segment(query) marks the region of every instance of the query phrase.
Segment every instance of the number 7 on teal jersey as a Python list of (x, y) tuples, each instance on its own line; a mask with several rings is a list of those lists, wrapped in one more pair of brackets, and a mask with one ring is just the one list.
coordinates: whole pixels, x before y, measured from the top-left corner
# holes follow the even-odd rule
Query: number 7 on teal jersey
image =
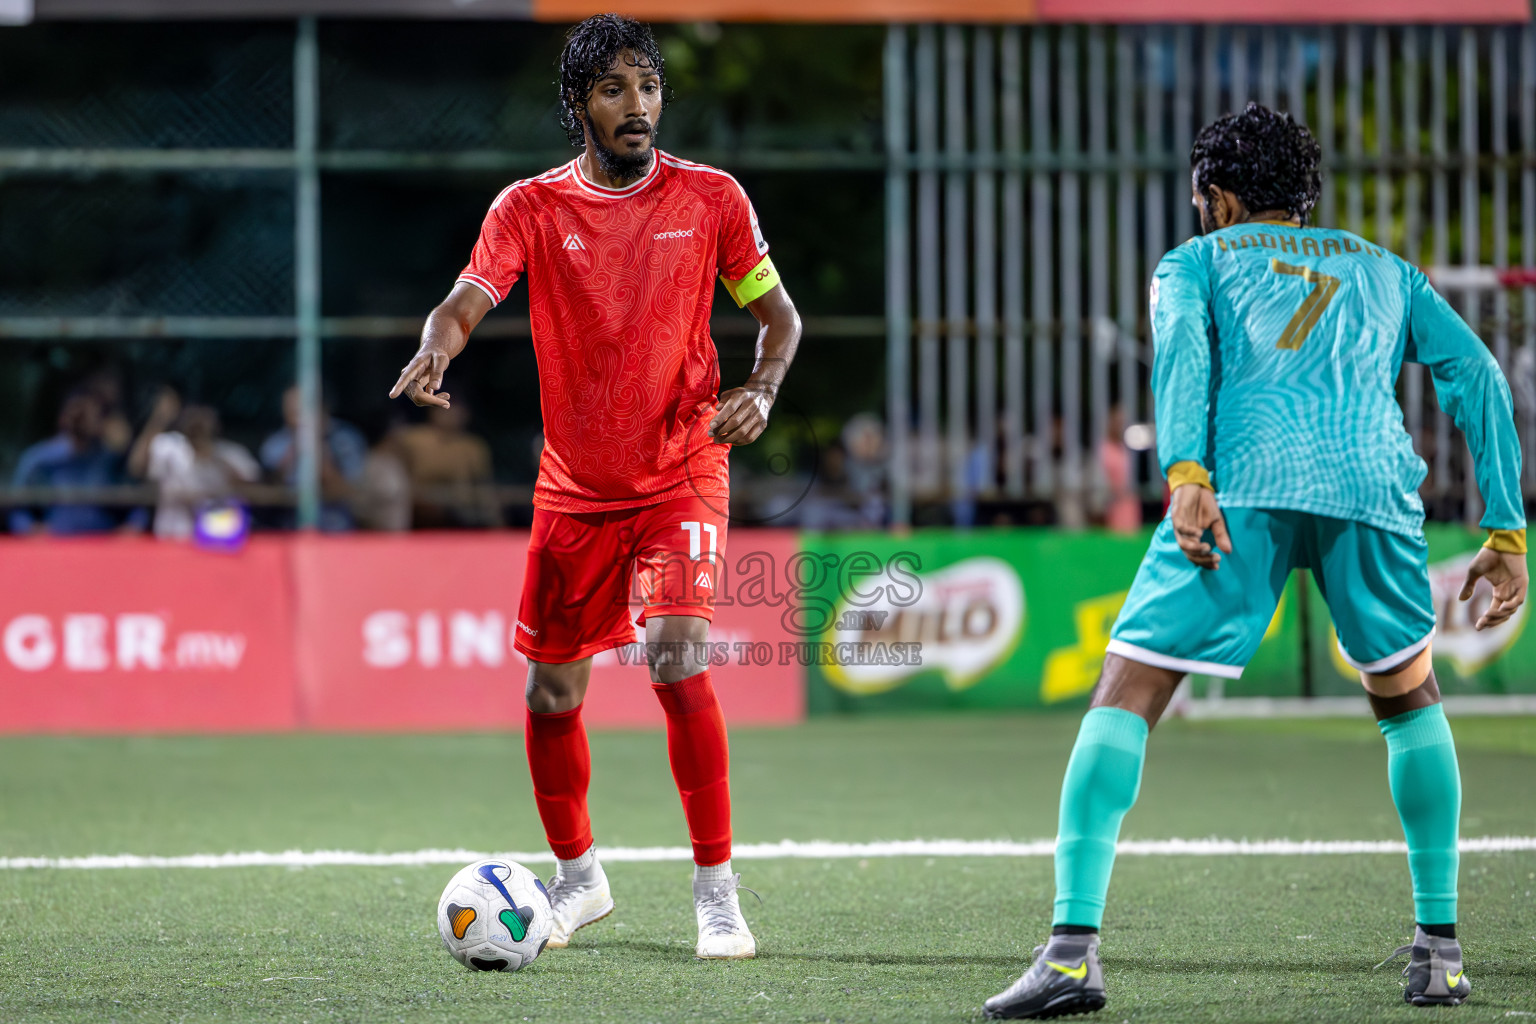
[(1302, 302), (1286, 326), (1276, 344), (1276, 349), (1295, 350), (1300, 348), (1321, 317), (1341, 284), (1341, 280), (1309, 268), (1288, 264), (1272, 258), (1270, 262), (1270, 269), (1275, 273), (1298, 276), (1315, 286)]

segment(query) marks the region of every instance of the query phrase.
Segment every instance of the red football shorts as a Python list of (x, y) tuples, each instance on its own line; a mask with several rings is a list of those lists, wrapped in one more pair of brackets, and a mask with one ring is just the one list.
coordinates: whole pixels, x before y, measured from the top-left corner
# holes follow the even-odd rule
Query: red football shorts
[[(633, 624), (643, 625), (648, 616), (689, 615), (712, 619), (715, 590), (725, 550), (728, 518), (725, 498), (689, 495), (653, 505), (610, 512), (564, 513), (535, 508), (523, 591), (515, 631), (515, 647), (531, 660), (549, 663), (573, 662), (637, 640)], [(630, 618), (634, 605), (642, 609), (638, 617)]]

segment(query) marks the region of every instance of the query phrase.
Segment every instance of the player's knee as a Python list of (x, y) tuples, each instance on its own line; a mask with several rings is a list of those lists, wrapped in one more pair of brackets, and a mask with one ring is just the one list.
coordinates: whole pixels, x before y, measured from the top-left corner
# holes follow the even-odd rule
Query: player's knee
[(1153, 725), (1158, 721), (1184, 675), (1181, 671), (1162, 668), (1133, 660), (1111, 653), (1106, 656), (1098, 683), (1092, 695), (1091, 707), (1105, 706), (1116, 707), (1136, 713)]
[(1360, 677), (1365, 690), (1373, 697), (1397, 697), (1414, 691), (1421, 687), (1430, 676), (1432, 668), (1431, 647), (1427, 645), (1417, 655), (1384, 672), (1378, 673), (1361, 672)]
[(529, 710), (537, 714), (557, 713), (571, 710), (583, 702), (586, 686), (585, 663), (573, 663), (568, 665), (550, 664), (531, 662), (525, 689), (525, 702)]
[(652, 682), (671, 685), (698, 674), (708, 668), (708, 658), (700, 656), (699, 649), (703, 642), (675, 641), (648, 644), (648, 664)]
[(661, 616), (648, 621), (646, 648), (648, 665), (652, 683), (673, 684), (696, 675), (710, 667), (707, 645), (709, 622), (699, 616)]

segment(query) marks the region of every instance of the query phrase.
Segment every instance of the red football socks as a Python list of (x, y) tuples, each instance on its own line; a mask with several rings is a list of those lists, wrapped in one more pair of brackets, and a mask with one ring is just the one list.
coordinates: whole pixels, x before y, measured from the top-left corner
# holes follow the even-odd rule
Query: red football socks
[(722, 863), (731, 858), (731, 838), (728, 741), (724, 719), (708, 669), (675, 684), (652, 684), (666, 714), (669, 760), (683, 804), (696, 864), (708, 866)]
[(576, 859), (592, 846), (593, 840), (587, 806), (587, 794), (591, 773), (591, 760), (588, 740), (579, 705), (569, 711), (552, 713), (528, 712), (525, 738), (536, 803), (550, 847), (557, 857), (566, 860)]

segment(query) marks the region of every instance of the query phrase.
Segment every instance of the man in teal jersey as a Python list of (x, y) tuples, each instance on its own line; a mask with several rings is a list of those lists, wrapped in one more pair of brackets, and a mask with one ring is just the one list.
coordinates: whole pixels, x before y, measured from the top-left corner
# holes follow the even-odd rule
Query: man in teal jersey
[(1319, 146), (1291, 117), (1251, 104), (1203, 129), (1192, 149), (1192, 187), (1204, 234), (1167, 253), (1156, 270), (1151, 291), (1158, 454), (1173, 495), (1112, 633), (1101, 677), (1069, 762), (1061, 796), (1053, 934), (1020, 980), (984, 1005), (989, 1018), (1043, 1018), (1100, 1009), (1105, 1003), (1098, 937), (1121, 821), (1137, 796), (1147, 737), (1185, 673), (1237, 678), (1261, 641), (1292, 568), (1310, 568), (1329, 605), (1344, 658), (1358, 670), (1387, 743), (1389, 783), (1407, 841), (1417, 927), (1410, 955), (1404, 999), (1416, 1005), (1461, 1003), (1470, 992), (1455, 931), (1460, 770), (1429, 657), (1434, 621), (1418, 487), (1425, 477), (1394, 396), (1404, 360), (1429, 367), (1440, 403), (1467, 437), (1486, 508), (1487, 543), (1472, 562), (1460, 598), (1468, 600), (1479, 577), (1492, 584), (1492, 599), (1476, 628), (1498, 627), (1524, 602), (1527, 586), (1525, 523), (1519, 487), (1520, 455), (1508, 387), (1490, 352), (1412, 265), (1349, 232), (1303, 227), (1319, 193)]

